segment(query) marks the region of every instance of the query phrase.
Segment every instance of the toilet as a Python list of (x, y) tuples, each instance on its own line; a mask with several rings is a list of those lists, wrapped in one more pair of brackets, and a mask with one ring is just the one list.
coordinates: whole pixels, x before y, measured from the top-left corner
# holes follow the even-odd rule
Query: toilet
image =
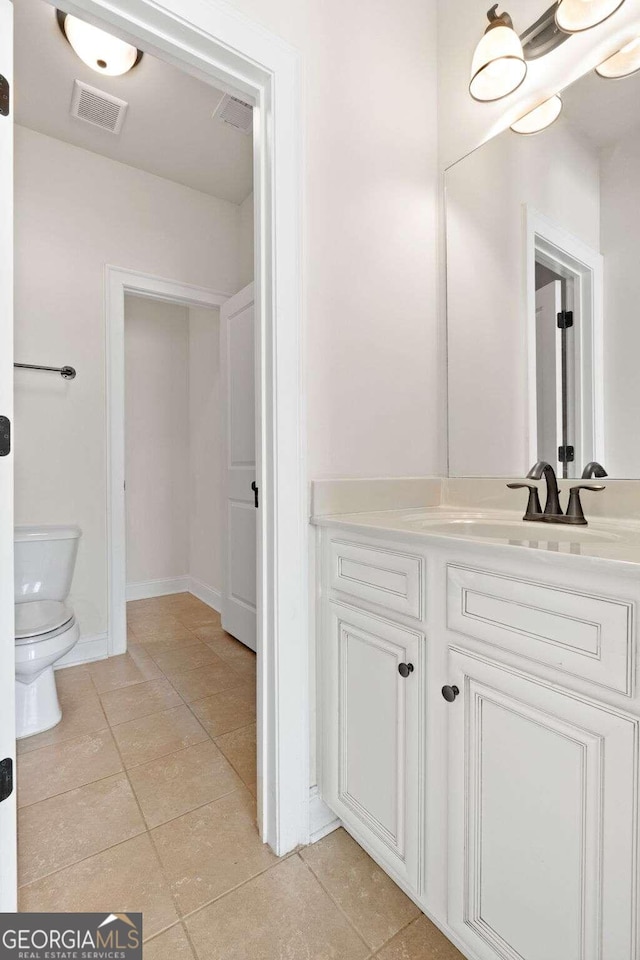
[(17, 739), (25, 738), (52, 728), (61, 721), (62, 715), (55, 684), (54, 665), (78, 642), (79, 630), (72, 608), (66, 602), (70, 590), (81, 531), (77, 526), (25, 525), (16, 527), (14, 532), (15, 596), (16, 710)]

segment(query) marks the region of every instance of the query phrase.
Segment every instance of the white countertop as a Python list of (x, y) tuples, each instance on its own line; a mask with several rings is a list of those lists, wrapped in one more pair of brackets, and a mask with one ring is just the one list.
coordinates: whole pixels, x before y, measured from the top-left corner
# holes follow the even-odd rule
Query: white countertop
[(431, 507), (356, 513), (312, 517), (311, 521), (315, 526), (342, 527), (368, 534), (401, 534), (403, 538), (433, 541), (441, 544), (447, 541), (496, 545), (528, 550), (565, 557), (571, 556), (618, 562), (628, 564), (640, 564), (640, 521), (615, 518), (599, 518), (589, 521), (587, 527), (522, 521), (522, 513), (518, 511), (476, 511), (443, 505)]

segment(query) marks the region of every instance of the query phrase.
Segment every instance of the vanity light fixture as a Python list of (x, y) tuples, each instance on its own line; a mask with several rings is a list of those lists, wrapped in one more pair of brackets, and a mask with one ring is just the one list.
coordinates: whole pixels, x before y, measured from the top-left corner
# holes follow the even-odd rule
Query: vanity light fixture
[[(557, 0), (518, 37), (509, 14), (505, 12), (498, 14), (498, 3), (487, 12), (489, 24), (475, 50), (472, 63), (469, 91), (474, 100), (485, 102), (495, 101), (507, 96), (518, 88), (526, 78), (528, 62), (546, 56), (570, 38), (572, 34), (587, 30), (603, 22), (621, 7), (625, 0)], [(626, 76), (640, 68), (640, 64), (629, 69), (628, 63), (640, 55), (633, 41), (597, 69), (600, 75), (608, 77)]]
[(497, 13), (497, 2), (487, 13), (489, 24), (475, 50), (472, 62), (469, 92), (476, 101), (488, 102), (498, 100), (510, 94), (521, 85), (527, 73), (527, 69), (521, 41), (514, 29), (511, 18), (507, 12)]
[(562, 101), (560, 95), (554, 95), (526, 114), (509, 127), (512, 131), (521, 135), (532, 135), (542, 131), (551, 125), (559, 116), (562, 110)]
[(640, 70), (640, 36), (625, 45), (621, 49), (595, 68), (597, 74), (601, 77), (607, 79), (613, 79), (625, 77), (632, 75)]
[(576, 33), (590, 29), (601, 23), (613, 14), (623, 4), (624, 0), (560, 0), (555, 15), (555, 19), (558, 26), (565, 33)]
[(132, 45), (72, 15), (57, 10), (56, 15), (58, 24), (64, 36), (80, 59), (96, 72), (111, 76), (120, 76), (131, 70), (142, 59), (142, 52)]

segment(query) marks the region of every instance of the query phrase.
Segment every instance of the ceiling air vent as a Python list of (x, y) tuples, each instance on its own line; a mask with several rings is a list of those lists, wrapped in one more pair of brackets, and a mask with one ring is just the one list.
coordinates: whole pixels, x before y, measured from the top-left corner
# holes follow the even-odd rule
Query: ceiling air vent
[(252, 106), (236, 97), (226, 94), (222, 98), (213, 114), (213, 118), (218, 118), (246, 134), (251, 134), (253, 123), (252, 116)]
[(91, 86), (75, 79), (71, 105), (71, 116), (116, 134), (120, 133), (127, 109), (127, 102)]

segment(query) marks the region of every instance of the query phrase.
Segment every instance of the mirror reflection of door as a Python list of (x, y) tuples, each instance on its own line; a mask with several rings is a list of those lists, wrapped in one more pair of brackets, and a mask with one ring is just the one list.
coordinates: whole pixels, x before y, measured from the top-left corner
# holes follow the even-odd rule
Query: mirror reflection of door
[[(563, 393), (561, 352), (560, 347), (560, 331), (557, 324), (557, 315), (562, 311), (562, 283), (558, 278), (536, 288), (536, 391), (537, 413), (537, 444), (538, 458), (546, 461), (557, 467), (559, 439), (563, 433), (562, 414), (563, 405), (562, 401)], [(538, 283), (539, 267), (536, 263), (536, 279)]]
[(547, 264), (537, 261), (535, 265), (536, 355), (537, 456), (553, 465), (558, 475), (564, 478), (579, 476), (576, 472), (577, 455), (580, 445), (580, 414), (581, 400), (578, 394), (579, 380), (576, 376), (577, 352), (579, 344), (574, 325), (574, 312), (568, 309), (569, 300), (573, 301), (571, 280), (550, 268)]

